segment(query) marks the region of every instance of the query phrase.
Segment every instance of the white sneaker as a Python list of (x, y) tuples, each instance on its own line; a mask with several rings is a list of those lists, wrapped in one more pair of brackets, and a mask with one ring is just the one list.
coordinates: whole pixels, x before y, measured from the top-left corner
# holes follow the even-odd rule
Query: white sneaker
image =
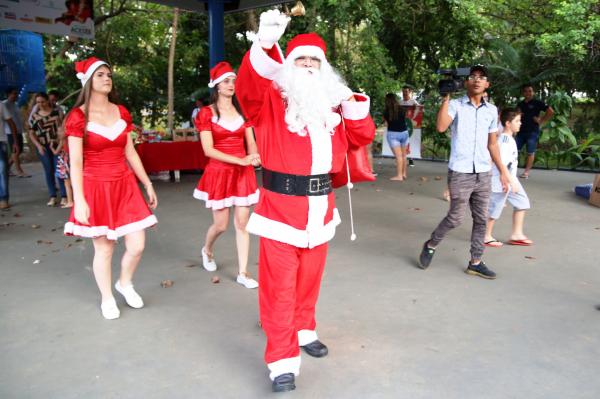
[(119, 279), (115, 284), (115, 289), (125, 298), (126, 302), (130, 307), (138, 309), (144, 306), (143, 300), (135, 290), (133, 284), (125, 287), (121, 286)]
[(120, 317), (120, 312), (116, 304), (116, 302), (114, 298), (110, 299), (101, 303), (101, 308), (102, 314), (104, 318), (109, 320), (116, 319)]
[(254, 289), (258, 287), (259, 285), (257, 281), (250, 277), (249, 277), (245, 274), (238, 274), (237, 279), (236, 278), (237, 283), (244, 285), (246, 288), (250, 289)]
[(215, 271), (217, 270), (217, 266), (215, 261), (214, 258), (210, 258), (203, 247), (201, 252), (202, 252), (203, 267), (208, 271)]

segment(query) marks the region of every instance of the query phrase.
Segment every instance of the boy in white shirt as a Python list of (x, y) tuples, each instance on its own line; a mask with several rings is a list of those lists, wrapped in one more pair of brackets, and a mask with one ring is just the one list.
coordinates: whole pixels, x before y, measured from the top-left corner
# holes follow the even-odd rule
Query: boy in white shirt
[(523, 233), (524, 218), (526, 209), (530, 209), (530, 201), (525, 191), (517, 178), (518, 155), (518, 151), (516, 143), (513, 137), (519, 131), (521, 124), (521, 115), (519, 110), (515, 108), (506, 108), (501, 112), (500, 119), (503, 128), (503, 132), (499, 135), (498, 140), (502, 163), (507, 166), (510, 173), (510, 188), (507, 193), (503, 192), (497, 167), (493, 164), (492, 175), (492, 191), (489, 204), (489, 218), (487, 224), (484, 244), (489, 247), (501, 247), (503, 243), (495, 239), (492, 234), (494, 223), (500, 216), (507, 200), (514, 207), (512, 233), (508, 244), (514, 245), (529, 246), (534, 243)]

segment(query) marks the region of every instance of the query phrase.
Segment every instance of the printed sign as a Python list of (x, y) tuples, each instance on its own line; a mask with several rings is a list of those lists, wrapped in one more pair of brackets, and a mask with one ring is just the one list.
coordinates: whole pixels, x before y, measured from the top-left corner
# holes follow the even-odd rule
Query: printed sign
[(93, 0), (0, 0), (0, 28), (21, 30), (89, 39), (94, 39), (93, 4)]

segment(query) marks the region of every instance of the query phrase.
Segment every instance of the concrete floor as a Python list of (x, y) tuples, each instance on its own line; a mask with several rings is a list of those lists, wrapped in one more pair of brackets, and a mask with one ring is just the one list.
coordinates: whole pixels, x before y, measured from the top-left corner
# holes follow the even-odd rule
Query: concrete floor
[[(600, 312), (594, 309), (600, 301), (599, 245), (600, 241), (600, 210), (573, 196), (572, 186), (593, 181), (591, 174), (536, 170), (525, 184), (533, 206), (526, 219), (526, 233), (536, 242), (534, 247), (487, 248), (484, 259), (500, 276), (493, 282), (462, 273), (468, 258), (470, 222), (452, 232), (438, 250), (432, 266), (426, 272), (415, 267), (420, 247), (447, 211), (447, 203), (440, 199), (445, 185), (445, 163), (418, 162), (406, 183), (389, 182), (394, 165), (390, 159), (376, 161), (380, 173), (378, 182), (358, 185), (352, 197), (358, 240), (351, 243), (346, 189), (338, 191), (338, 205), (343, 221), (332, 243), (317, 312), (319, 337), (330, 347), (330, 356), (319, 360), (304, 355), (296, 392), (274, 396), (302, 398), (479, 398), (600, 398)], [(0, 398), (262, 398), (272, 396), (267, 371), (262, 359), (265, 339), (258, 325), (257, 294), (233, 282), (237, 270), (233, 231), (228, 231), (215, 247), (220, 270), (211, 274), (199, 266), (201, 242), (212, 215), (190, 196), (198, 176), (184, 175), (181, 183), (155, 183), (159, 198), (158, 227), (148, 232), (147, 248), (135, 282), (147, 306), (142, 310), (130, 309), (118, 298), (122, 318), (109, 322), (100, 317), (98, 292), (91, 272), (92, 242), (61, 235), (68, 211), (45, 207), (46, 196), (39, 164), (27, 164), (33, 179), (11, 179), (13, 209), (0, 215)], [(497, 223), (497, 239), (507, 239), (510, 231), (510, 209)], [(257, 239), (252, 238), (251, 271), (256, 275)], [(160, 287), (165, 278), (175, 281), (171, 288)], [(222, 278), (219, 284), (210, 283), (214, 273)]]

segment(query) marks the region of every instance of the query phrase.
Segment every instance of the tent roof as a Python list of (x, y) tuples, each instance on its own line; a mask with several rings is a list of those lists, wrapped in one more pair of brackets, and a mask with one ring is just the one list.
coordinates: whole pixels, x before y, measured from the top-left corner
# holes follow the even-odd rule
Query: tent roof
[[(285, 1), (279, 0), (233, 0), (228, 2), (224, 2), (225, 9), (225, 13), (228, 13), (247, 10), (256, 8), (285, 3)], [(206, 1), (200, 0), (145, 0), (147, 1), (197, 12), (206, 13), (207, 11)]]

